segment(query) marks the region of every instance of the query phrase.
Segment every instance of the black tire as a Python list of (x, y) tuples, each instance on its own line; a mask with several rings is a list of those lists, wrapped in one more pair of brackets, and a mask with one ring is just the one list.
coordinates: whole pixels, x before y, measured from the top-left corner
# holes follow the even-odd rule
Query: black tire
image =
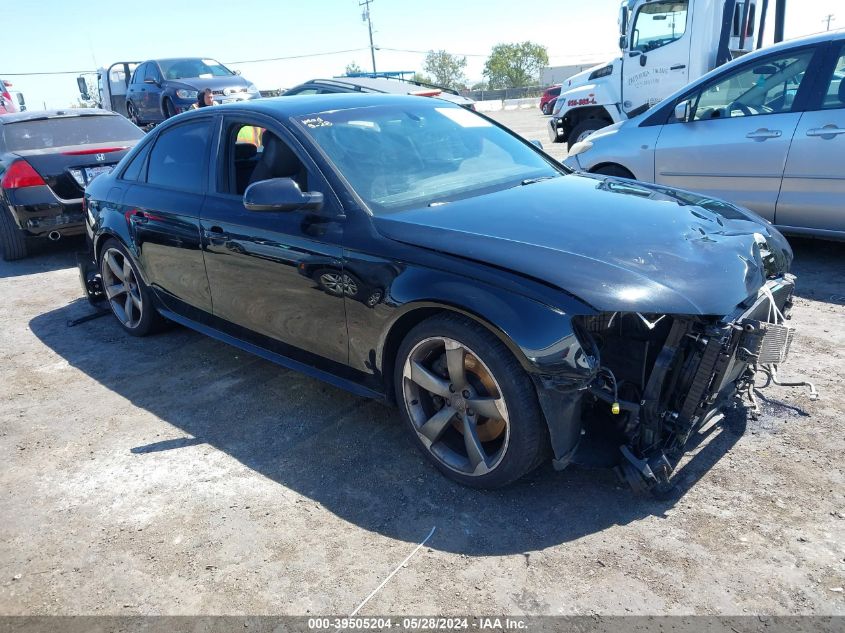
[(0, 252), (4, 261), (13, 261), (25, 258), (28, 254), (27, 240), (24, 234), (17, 225), (14, 220), (10, 210), (4, 205), (0, 205)]
[(634, 175), (624, 167), (616, 164), (606, 164), (594, 169), (591, 173), (608, 176), (631, 179), (635, 179)]
[(143, 127), (144, 123), (139, 117), (137, 107), (130, 101), (126, 103), (127, 114), (127, 118), (134, 124), (139, 128)]
[(580, 137), (581, 138), (588, 134), (599, 130), (611, 124), (612, 122), (602, 119), (589, 118), (591, 119), (586, 119), (575, 126), (568, 136), (568, 146), (570, 150)]
[[(136, 263), (125, 247), (118, 241), (110, 238), (102, 247), (100, 257), (100, 269), (104, 294), (111, 311), (122, 328), (131, 335), (141, 337), (159, 331), (165, 322), (156, 309), (152, 293), (143, 281), (138, 271)], [(134, 277), (134, 283), (130, 282), (128, 292), (133, 294), (139, 301), (133, 301), (128, 320), (123, 318), (128, 314), (124, 311), (121, 315), (120, 303), (127, 304), (126, 292), (112, 297), (108, 289), (116, 284), (109, 283), (115, 279), (115, 273), (109, 270), (110, 257), (116, 253), (115, 259), (119, 264), (128, 263)], [(131, 318), (131, 312), (137, 308), (139, 314), (138, 318)]]
[[(395, 392), (403, 422), (413, 441), (441, 472), (454, 481), (475, 488), (497, 488), (514, 482), (539, 466), (549, 454), (548, 432), (532, 381), (507, 347), (484, 327), (460, 315), (442, 314), (420, 323), (408, 333), (398, 350), (394, 375)], [(456, 382), (450, 377), (451, 369), (443, 370), (447, 352), (439, 352), (437, 346), (442, 338), (461, 345), (465, 383), (473, 392), (464, 400), (468, 391), (452, 390)], [(436, 395), (409, 378), (414, 361), (435, 377), (446, 399)], [(494, 401), (503, 402), (504, 416), (500, 419), (486, 418), (470, 407)], [(439, 417), (437, 438), (424, 440), (420, 428), (433, 420)], [(476, 464), (474, 474), (470, 447), (482, 447), (483, 461)], [(482, 440), (474, 443), (467, 439), (467, 428), (473, 429), (470, 436)], [(427, 356), (416, 356), (431, 345)], [(455, 417), (449, 417), (449, 411), (455, 411)], [(442, 389), (448, 384), (448, 392)]]
[(169, 98), (165, 98), (163, 102), (163, 111), (165, 120), (171, 118), (177, 114), (176, 110), (172, 102)]

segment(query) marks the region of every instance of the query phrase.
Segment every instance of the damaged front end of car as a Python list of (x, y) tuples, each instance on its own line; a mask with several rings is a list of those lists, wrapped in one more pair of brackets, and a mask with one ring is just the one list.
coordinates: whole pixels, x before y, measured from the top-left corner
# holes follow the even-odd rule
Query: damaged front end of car
[[(582, 440), (572, 460), (577, 463), (588, 463), (596, 459), (596, 446), (614, 446), (617, 473), (637, 492), (665, 493), (672, 488), (671, 475), (680, 462), (689, 438), (719, 411), (747, 397), (750, 407), (757, 409), (754, 394), (756, 377), (760, 372), (777, 381), (777, 367), (786, 359), (795, 331), (786, 324), (791, 309), (795, 277), (788, 274), (771, 279), (753, 296), (738, 306), (734, 312), (721, 318), (715, 317), (614, 312), (574, 318), (583, 347), (600, 360), (596, 378), (581, 397)], [(816, 390), (808, 383), (791, 383), (810, 386), (813, 396)]]

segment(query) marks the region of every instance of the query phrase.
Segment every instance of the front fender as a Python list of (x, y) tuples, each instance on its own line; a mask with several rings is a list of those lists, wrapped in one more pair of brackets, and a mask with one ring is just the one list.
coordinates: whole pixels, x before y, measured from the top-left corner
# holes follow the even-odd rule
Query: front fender
[(529, 373), (552, 375), (563, 381), (578, 383), (591, 380), (595, 370), (591, 357), (583, 351), (575, 334), (572, 321), (573, 315), (594, 312), (575, 300), (561, 295), (564, 305), (551, 307), (530, 298), (477, 281), (446, 272), (419, 268), (408, 268), (395, 279), (389, 290), (389, 301), (398, 307), (384, 323), (380, 334), (377, 359), (379, 366), (383, 366), (385, 349), (391, 349), (386, 344), (396, 325), (406, 319), (408, 315), (421, 310), (447, 310), (465, 315), (488, 329), (502, 340)]

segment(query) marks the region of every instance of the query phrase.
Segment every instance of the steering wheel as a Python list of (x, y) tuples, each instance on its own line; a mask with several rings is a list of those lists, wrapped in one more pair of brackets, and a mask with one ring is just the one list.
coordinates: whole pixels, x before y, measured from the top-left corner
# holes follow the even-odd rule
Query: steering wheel
[(746, 105), (738, 101), (734, 101), (729, 105), (727, 109), (727, 113), (729, 117), (734, 110), (738, 110), (743, 113), (744, 116), (754, 116), (755, 113)]

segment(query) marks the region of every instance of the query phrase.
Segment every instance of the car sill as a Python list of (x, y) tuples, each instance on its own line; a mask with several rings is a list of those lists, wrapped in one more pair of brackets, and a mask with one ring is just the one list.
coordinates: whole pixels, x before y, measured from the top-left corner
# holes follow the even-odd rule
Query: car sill
[(163, 317), (215, 339), (246, 351), (274, 363), (309, 376), (318, 379), (359, 396), (382, 401), (386, 401), (384, 394), (374, 391), (348, 379), (342, 378), (258, 346), (197, 322), (165, 309), (158, 310)]

